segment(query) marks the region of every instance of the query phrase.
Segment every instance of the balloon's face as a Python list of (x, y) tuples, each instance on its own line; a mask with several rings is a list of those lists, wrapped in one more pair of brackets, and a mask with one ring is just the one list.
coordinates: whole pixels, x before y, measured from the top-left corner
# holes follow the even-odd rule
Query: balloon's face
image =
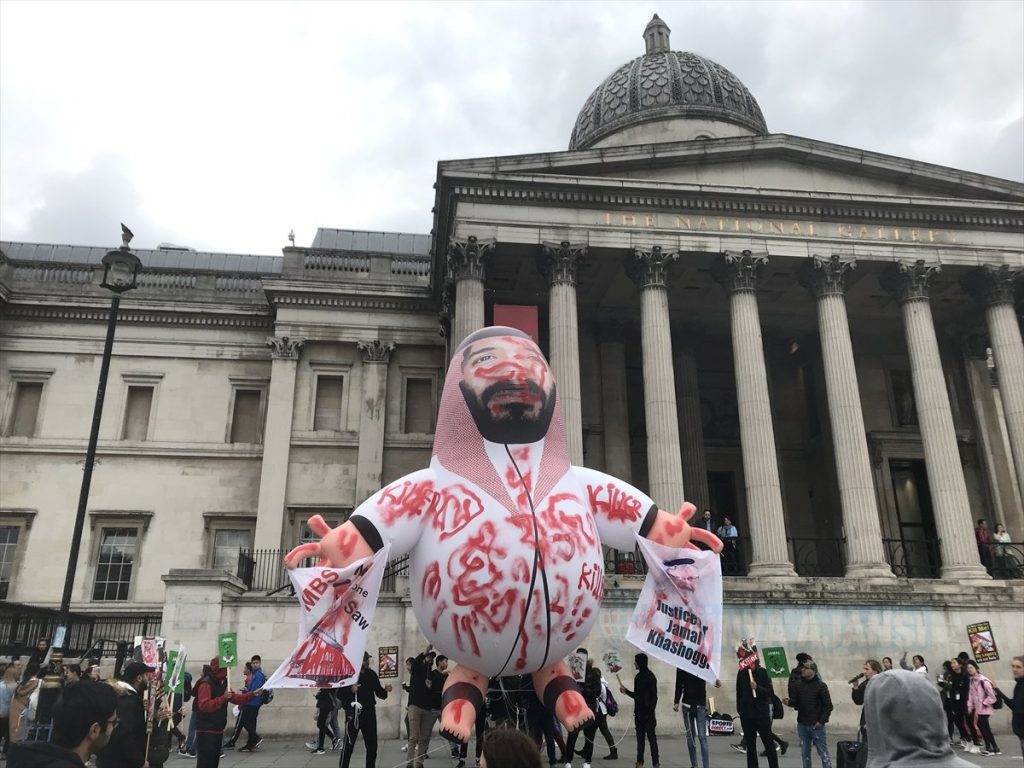
[(472, 342), (465, 347), (462, 354), (460, 387), (469, 410), (482, 436), (492, 442), (520, 444), (536, 442), (546, 436), (555, 405), (555, 384), (546, 360), (531, 339), (514, 336), (489, 336)]

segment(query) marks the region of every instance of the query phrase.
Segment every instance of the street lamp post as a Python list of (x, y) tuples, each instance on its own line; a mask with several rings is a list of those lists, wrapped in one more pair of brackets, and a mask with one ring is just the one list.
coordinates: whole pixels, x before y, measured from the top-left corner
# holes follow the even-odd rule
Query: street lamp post
[(122, 223), (122, 244), (119, 249), (110, 251), (103, 257), (104, 275), (101, 286), (113, 292), (110, 309), (92, 422), (85, 463), (60, 610), (57, 633), (52, 646), (67, 649), (66, 637), (70, 610), (70, 605), (87, 508), (109, 368), (121, 294), (136, 287), (137, 276), (141, 262), (128, 246), (134, 234)]

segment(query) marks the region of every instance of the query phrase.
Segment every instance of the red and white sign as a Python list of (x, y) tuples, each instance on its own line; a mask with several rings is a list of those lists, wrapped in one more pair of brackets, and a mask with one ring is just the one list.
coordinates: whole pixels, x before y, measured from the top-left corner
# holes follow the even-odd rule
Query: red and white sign
[(288, 572), (300, 602), (300, 619), (299, 640), (296, 648), (271, 676), (263, 688), (335, 688), (353, 684), (357, 680), (368, 641), (370, 628), (390, 548), (386, 546), (374, 555), (343, 568), (324, 567), (298, 568)]

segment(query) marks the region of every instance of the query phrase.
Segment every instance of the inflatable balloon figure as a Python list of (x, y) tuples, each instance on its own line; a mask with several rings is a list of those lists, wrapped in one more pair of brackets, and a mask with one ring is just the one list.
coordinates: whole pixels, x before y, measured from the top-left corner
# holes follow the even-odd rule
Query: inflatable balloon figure
[(489, 327), (469, 335), (456, 350), (445, 380), (430, 467), (401, 478), (361, 504), (346, 523), (332, 530), (319, 515), (307, 523), (321, 541), (300, 545), (286, 556), (290, 569), (311, 555), (336, 568), (369, 557), (388, 543), (391, 557), (410, 553), (410, 599), (422, 630), (433, 645), (459, 664), (449, 676), (443, 694), (442, 733), (467, 742), (491, 676), (532, 674), (538, 696), (571, 732), (593, 718), (563, 659), (585, 639), (597, 616), (604, 586), (602, 544), (633, 552), (637, 534), (669, 547), (693, 547), (692, 540), (705, 543), (720, 552), (722, 544), (713, 534), (686, 524), (695, 508), (686, 503), (678, 516), (661, 510), (639, 490), (604, 473), (570, 465), (563, 419), (551, 371), (539, 348), (526, 334), (511, 328)]

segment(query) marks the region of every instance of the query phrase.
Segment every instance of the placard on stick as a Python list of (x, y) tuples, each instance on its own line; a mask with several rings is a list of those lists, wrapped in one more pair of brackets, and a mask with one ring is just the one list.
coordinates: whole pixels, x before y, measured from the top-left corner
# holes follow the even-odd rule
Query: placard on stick
[(966, 626), (968, 637), (976, 661), (980, 663), (998, 661), (999, 655), (990, 622), (980, 622)]
[(785, 651), (783, 647), (764, 647), (760, 649), (762, 662), (770, 678), (775, 679), (788, 678), (791, 672), (786, 655)]
[(218, 635), (218, 653), (220, 666), (224, 668), (230, 668), (238, 665), (237, 639), (237, 633), (232, 632), (228, 633), (222, 633)]

